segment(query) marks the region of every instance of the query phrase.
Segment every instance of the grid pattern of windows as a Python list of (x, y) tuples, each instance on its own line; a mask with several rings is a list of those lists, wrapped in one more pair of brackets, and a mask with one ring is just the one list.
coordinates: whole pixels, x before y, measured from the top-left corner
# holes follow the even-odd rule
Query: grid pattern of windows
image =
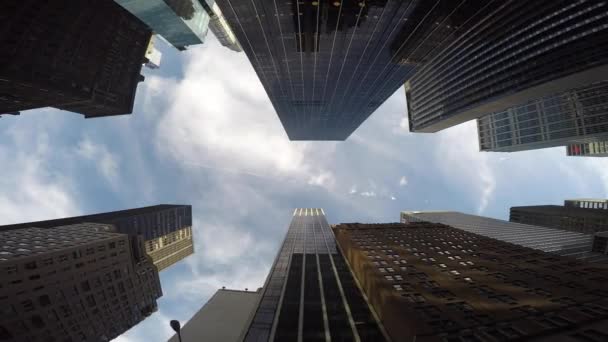
[(608, 259), (606, 255), (590, 252), (593, 241), (593, 235), (557, 229), (512, 222), (455, 212), (428, 211), (430, 212), (401, 212), (401, 223), (426, 221), (445, 224), (461, 230), (525, 247), (561, 255), (565, 255), (590, 262), (607, 263)]
[(486, 1), (454, 1), (442, 0), (434, 1), (388, 0), (326, 1), (308, 0), (293, 1), (253, 0), (242, 1), (228, 0), (216, 0), (258, 75), (290, 139), (295, 140), (344, 140), (413, 74), (416, 67), (430, 58), (439, 47), (450, 42), (472, 24), (470, 19)]
[(538, 206), (527, 206), (511, 207), (510, 212), (510, 221), (520, 223), (555, 228), (572, 231), (589, 234), (604, 231), (608, 231), (608, 210), (602, 210), (551, 205), (542, 205)]
[(498, 112), (487, 115), (477, 120), (478, 127), (479, 145), (481, 151), (499, 151), (510, 152), (567, 145), (573, 142), (591, 141), (608, 138), (608, 82), (600, 82), (595, 84), (548, 97), (533, 100), (523, 104)]
[(539, 0), (535, 1), (491, 1), (491, 12), (481, 21), (421, 68), (406, 85), (410, 131), (434, 132), (537, 98), (604, 80), (608, 72), (606, 65), (608, 61), (608, 4), (601, 0), (574, 1), (566, 0)]
[(566, 151), (568, 156), (575, 156), (598, 157), (608, 157), (608, 141), (600, 141), (596, 142), (584, 143), (571, 144), (566, 147)]
[(589, 264), (565, 257), (556, 256), (474, 234), (440, 224), (419, 222), (406, 224), (341, 224), (334, 227), (336, 238), (373, 306), (393, 341), (468, 341), (527, 340), (533, 337), (557, 340), (561, 337), (570, 341), (605, 341), (608, 337), (608, 302), (605, 284), (608, 279), (608, 266)]
[(136, 253), (138, 239), (108, 230), (108, 225), (92, 224), (80, 224), (71, 226), (59, 227), (53, 230), (30, 228), (0, 232), (1, 250), (17, 252), (0, 260), (0, 341), (56, 341), (60, 342), (81, 341), (108, 341), (123, 333), (144, 319), (157, 309), (156, 299), (162, 295), (158, 272), (149, 259)]
[(147, 26), (113, 1), (99, 1), (91, 0), (75, 1), (61, 0), (42, 2), (31, 0), (0, 2), (0, 40), (4, 46), (0, 53), (0, 113), (12, 112), (49, 106), (82, 114), (89, 117), (125, 114), (131, 113), (137, 85), (143, 78), (140, 74), (142, 63), (151, 34)]
[(596, 209), (608, 209), (608, 199), (573, 199), (564, 201), (564, 206), (569, 207), (587, 208)]
[(154, 264), (158, 269), (160, 271), (172, 265), (190, 255), (194, 253), (192, 231), (192, 227), (186, 227), (156, 239), (146, 240), (145, 243), (146, 253), (151, 257)]
[(384, 341), (384, 337), (372, 315), (342, 255), (338, 252), (333, 234), (326, 220), (322, 209), (314, 208), (296, 209), (286, 237), (263, 289), (261, 299), (245, 337), (245, 341), (326, 341), (326, 337), (336, 341), (350, 341), (359, 339), (363, 341)]

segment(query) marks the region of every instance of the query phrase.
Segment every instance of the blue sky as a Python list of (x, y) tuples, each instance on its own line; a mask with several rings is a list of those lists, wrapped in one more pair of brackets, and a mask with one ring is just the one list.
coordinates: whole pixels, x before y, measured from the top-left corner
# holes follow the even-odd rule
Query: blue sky
[(171, 334), (169, 319), (188, 320), (218, 287), (254, 289), (262, 285), (295, 207), (323, 207), (331, 223), (398, 221), (400, 210), (453, 210), (505, 219), (511, 205), (556, 204), (573, 197), (608, 197), (608, 161), (601, 158), (567, 158), (562, 148), (508, 154), (478, 152), (475, 121), (433, 134), (410, 134), (407, 129), (405, 97), (401, 88), (345, 142), (290, 142), (246, 56), (221, 47), (210, 35), (206, 43), (181, 53), (163, 45), (163, 63), (160, 70), (145, 70), (146, 81), (139, 85), (134, 113), (126, 116), (86, 120), (80, 115), (52, 109), (28, 111), (17, 117), (7, 116), (0, 119), (0, 212), (1, 224), (45, 219), (164, 203), (193, 204), (196, 254), (160, 274), (164, 295), (159, 302), (160, 310), (115, 341), (165, 341)]

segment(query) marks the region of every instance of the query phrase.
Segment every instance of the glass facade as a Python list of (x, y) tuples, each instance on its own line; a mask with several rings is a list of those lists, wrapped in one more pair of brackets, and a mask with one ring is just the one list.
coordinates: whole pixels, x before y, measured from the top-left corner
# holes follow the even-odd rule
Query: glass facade
[(178, 49), (181, 50), (190, 45), (202, 44), (207, 34), (209, 21), (209, 16), (198, 0), (113, 0), (133, 14), (147, 25), (157, 34), (161, 36), (172, 45)]
[(344, 140), (413, 74), (417, 66), (432, 57), (441, 45), (449, 43), (471, 25), (470, 17), (476, 14), (483, 1), (393, 1), (385, 0), (353, 1), (320, 1), (312, 0), (290, 1), (254, 0), (250, 1), (216, 0), (258, 75), (288, 135), (291, 140)]
[(604, 80), (608, 75), (608, 2), (597, 0), (582, 1), (550, 0), (533, 1), (488, 1), (489, 11), (485, 17), (456, 41), (419, 69), (407, 85), (408, 116), (411, 131), (434, 132), (541, 97)]
[(301, 208), (295, 210), (292, 222), (262, 292), (262, 297), (243, 341), (325, 341), (329, 338), (334, 341), (384, 341), (385, 339), (371, 313), (362, 294), (355, 281), (346, 262), (337, 248), (335, 238), (321, 208)]
[(601, 82), (584, 87), (538, 99), (481, 117), (477, 120), (480, 151), (510, 152), (561, 146), (576, 142), (594, 141), (608, 138), (608, 82)]

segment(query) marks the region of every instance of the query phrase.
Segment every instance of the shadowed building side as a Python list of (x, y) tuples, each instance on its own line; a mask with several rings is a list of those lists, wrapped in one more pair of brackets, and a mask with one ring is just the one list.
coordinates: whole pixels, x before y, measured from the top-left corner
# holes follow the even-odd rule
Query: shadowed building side
[(144, 79), (140, 72), (151, 32), (142, 22), (112, 1), (74, 1), (62, 0), (43, 2), (30, 0), (16, 1), (10, 0), (0, 2), (0, 38), (3, 48), (0, 52), (0, 114), (49, 106), (82, 114), (87, 118), (114, 115), (128, 114), (132, 112), (137, 84)]

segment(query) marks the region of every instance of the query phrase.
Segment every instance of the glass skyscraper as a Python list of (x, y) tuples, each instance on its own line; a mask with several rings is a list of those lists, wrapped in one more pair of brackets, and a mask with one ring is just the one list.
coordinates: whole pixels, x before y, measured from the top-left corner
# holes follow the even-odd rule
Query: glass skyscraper
[(568, 156), (598, 157), (608, 157), (608, 141), (596, 141), (598, 142), (581, 143), (569, 144), (566, 148), (566, 152)]
[(300, 208), (295, 210), (287, 235), (274, 262), (261, 294), (261, 298), (244, 335), (244, 341), (325, 341), (328, 337), (333, 341), (385, 341), (376, 321), (372, 315), (342, 255), (339, 251), (333, 234), (322, 209), (314, 208)]
[(532, 100), (517, 106), (481, 117), (477, 120), (478, 129), (480, 151), (510, 152), (562, 146), (577, 142), (582, 143), (608, 139), (608, 82), (601, 82), (568, 91), (559, 94)]
[(372, 0), (368, 1), (264, 0), (243, 1), (216, 0), (258, 75), (288, 135), (291, 140), (344, 140), (413, 74), (416, 68), (434, 56), (439, 46), (449, 43), (472, 26), (484, 1), (404, 1)]
[(184, 50), (186, 46), (199, 44), (203, 43), (208, 32), (209, 16), (199, 1), (205, 0), (113, 0), (134, 15), (147, 25), (155, 33), (162, 37), (172, 45), (179, 50)]
[(485, 1), (489, 9), (484, 18), (418, 70), (415, 75), (406, 85), (410, 130), (417, 132), (434, 132), (536, 99), (608, 79), (608, 3), (602, 0), (572, 1), (564, 0), (508, 1)]

